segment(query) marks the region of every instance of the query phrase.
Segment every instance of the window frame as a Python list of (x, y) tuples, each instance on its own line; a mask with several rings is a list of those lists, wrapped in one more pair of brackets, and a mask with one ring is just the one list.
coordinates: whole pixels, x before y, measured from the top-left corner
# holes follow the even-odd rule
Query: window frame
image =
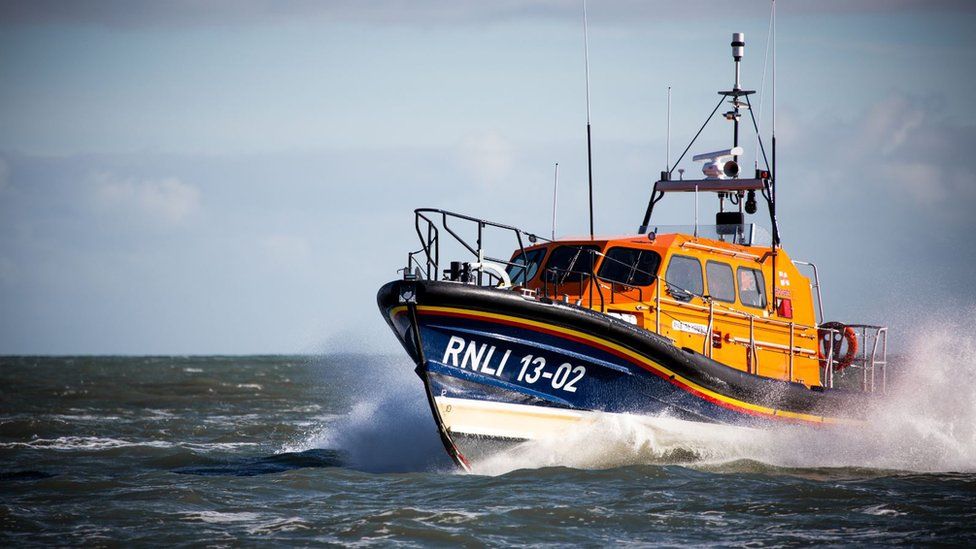
[[(529, 283), (542, 271), (542, 267), (547, 257), (549, 249), (544, 246), (538, 248), (526, 250), (518, 250), (509, 261), (509, 265), (505, 269), (514, 284), (524, 285)], [(515, 279), (509, 269), (515, 269), (520, 267), (527, 271), (525, 268), (532, 264), (528, 263), (518, 266), (513, 265), (520, 256), (541, 253), (535, 272), (520, 282), (516, 283)]]
[[(700, 259), (696, 257), (677, 254), (672, 254), (668, 259), (668, 264), (664, 274), (664, 281), (667, 287), (671, 284), (668, 280), (668, 272), (676, 258), (687, 259), (694, 261), (698, 266), (700, 285), (700, 289), (698, 294), (693, 293), (691, 289), (678, 287), (679, 291), (689, 294), (689, 298), (684, 302), (690, 302), (692, 298), (696, 297), (701, 298), (705, 290), (705, 282), (704, 273)], [(679, 298), (672, 293), (671, 296), (677, 299)]]
[[(544, 265), (540, 269), (544, 277), (548, 273), (550, 268), (549, 264), (558, 251), (565, 248), (570, 249), (580, 249), (583, 251), (590, 250), (594, 252), (601, 252), (601, 246), (592, 244), (581, 244), (577, 245), (569, 244), (562, 244), (550, 249), (545, 259)], [(576, 284), (582, 281), (583, 277), (591, 275), (589, 271), (581, 271), (572, 270), (565, 272), (566, 277), (563, 281), (544, 279), (548, 283), (553, 283), (557, 285), (570, 284)], [(598, 261), (597, 257), (593, 255), (593, 263), (590, 268), (595, 267)]]
[[(766, 291), (764, 274), (762, 270), (744, 266), (738, 266), (736, 270), (736, 276), (737, 296), (741, 305), (747, 307), (758, 309), (765, 309), (768, 305), (768, 297)], [(738, 283), (741, 270), (742, 271), (751, 271), (758, 274), (757, 286), (761, 300), (761, 304), (757, 305), (749, 304), (743, 301), (741, 293), (741, 284)]]
[[(708, 295), (713, 300), (725, 303), (735, 303), (737, 298), (737, 287), (735, 270), (731, 264), (725, 262), (712, 259), (707, 259), (705, 266), (705, 278), (708, 285)], [(731, 282), (731, 299), (722, 299), (715, 296), (712, 290), (708, 270), (708, 266), (713, 264), (727, 268)]]
[[(657, 279), (663, 259), (657, 251), (650, 249), (628, 246), (618, 245), (609, 248), (602, 252), (604, 256), (596, 273), (597, 278), (604, 281), (631, 287), (647, 287), (653, 285)], [(654, 272), (650, 273), (651, 278), (648, 282), (641, 284), (634, 282), (626, 282), (610, 278), (603, 275), (604, 266), (617, 263), (625, 263), (621, 261), (609, 257), (613, 251), (618, 249), (652, 254), (657, 257), (657, 261)], [(636, 263), (630, 266), (631, 272), (635, 275), (637, 274)], [(642, 276), (645, 271), (641, 271)]]

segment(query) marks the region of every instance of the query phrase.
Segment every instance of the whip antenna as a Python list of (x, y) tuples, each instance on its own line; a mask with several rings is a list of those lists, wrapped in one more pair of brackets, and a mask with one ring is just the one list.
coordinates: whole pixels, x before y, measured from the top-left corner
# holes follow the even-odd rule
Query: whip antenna
[(594, 235), (593, 208), (593, 185), (592, 162), (591, 134), (590, 103), (589, 67), (588, 60), (588, 38), (587, 27), (586, 0), (582, 0), (583, 14), (584, 52), (585, 78), (586, 102), (587, 155), (588, 169), (589, 197), (589, 227), (591, 240)]
[(670, 140), (671, 132), (670, 134), (671, 124), (671, 86), (668, 86), (667, 93), (667, 122), (666, 151), (666, 171), (670, 172)]
[(764, 58), (762, 75), (760, 88), (758, 116), (756, 130), (756, 140), (754, 165), (755, 169), (759, 168), (760, 141), (761, 129), (763, 121), (763, 108), (765, 93), (765, 84), (769, 59), (769, 53), (772, 34), (774, 2), (771, 2), (770, 17), (767, 32), (767, 36), (764, 54)]
[(553, 196), (552, 219), (552, 230), (551, 239), (555, 240), (556, 219), (557, 203), (558, 181), (558, 162), (555, 162)]
[(778, 185), (776, 157), (776, 116), (777, 112), (776, 105), (776, 11), (775, 0), (772, 0), (772, 68), (771, 72), (772, 106), (771, 143), (772, 144), (771, 189), (773, 225), (773, 250), (780, 245), (780, 237), (775, 217), (776, 195), (776, 190)]

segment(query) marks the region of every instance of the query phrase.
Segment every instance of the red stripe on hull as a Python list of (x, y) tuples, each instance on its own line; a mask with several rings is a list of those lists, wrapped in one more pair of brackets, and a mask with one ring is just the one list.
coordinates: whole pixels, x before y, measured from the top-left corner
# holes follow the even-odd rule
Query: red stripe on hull
[(417, 312), (421, 316), (438, 316), (462, 318), (483, 322), (500, 324), (538, 332), (590, 346), (614, 355), (653, 374), (679, 388), (699, 398), (729, 410), (755, 417), (761, 417), (789, 423), (814, 424), (819, 424), (819, 422), (810, 422), (798, 419), (763, 413), (734, 405), (714, 398), (695, 389), (662, 372), (650, 367), (615, 349), (587, 339), (532, 325), (508, 320), (484, 317), (476, 314), (427, 310)]

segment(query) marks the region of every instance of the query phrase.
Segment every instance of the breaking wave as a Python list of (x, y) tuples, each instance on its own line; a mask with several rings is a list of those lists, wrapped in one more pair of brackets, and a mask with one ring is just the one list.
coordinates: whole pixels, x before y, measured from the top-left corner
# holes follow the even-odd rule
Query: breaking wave
[[(866, 424), (855, 427), (814, 427), (787, 425), (762, 430), (686, 422), (664, 417), (608, 415), (557, 436), (523, 443), (482, 463), (475, 472), (497, 474), (520, 468), (562, 465), (579, 468), (604, 468), (641, 464), (686, 464), (709, 467), (746, 460), (774, 467), (806, 469), (817, 468), (849, 468), (919, 472), (976, 472), (976, 346), (969, 330), (949, 322), (929, 322), (917, 331), (881, 405), (871, 411)], [(972, 321), (964, 324), (976, 327), (976, 315), (971, 315)]]
[[(758, 429), (688, 422), (672, 418), (607, 414), (594, 421), (545, 438), (520, 444), (476, 465), (475, 473), (493, 475), (519, 469), (561, 466), (583, 469), (601, 469), (644, 464), (678, 464), (715, 470), (771, 469), (859, 469), (916, 472), (976, 472), (976, 343), (957, 322), (931, 322), (920, 328), (907, 346), (882, 404), (870, 412), (867, 424), (854, 427), (813, 427), (789, 425)], [(349, 467), (372, 472), (450, 470), (452, 466), (440, 443), (422, 389), (407, 365), (384, 369), (396, 373), (381, 386), (361, 388), (349, 414), (321, 423), (298, 442), (284, 446), (282, 452), (299, 452), (319, 447), (341, 451)], [(964, 324), (976, 326), (976, 310)]]
[(300, 440), (283, 446), (280, 451), (284, 453), (302, 452), (313, 449), (328, 449), (340, 452), (347, 467), (370, 472), (399, 472), (450, 469), (452, 464), (443, 449), (421, 384), (409, 364), (386, 366), (380, 376), (365, 375), (366, 379), (383, 379), (385, 383), (348, 388), (354, 396), (351, 410), (344, 416), (333, 417), (312, 427)]

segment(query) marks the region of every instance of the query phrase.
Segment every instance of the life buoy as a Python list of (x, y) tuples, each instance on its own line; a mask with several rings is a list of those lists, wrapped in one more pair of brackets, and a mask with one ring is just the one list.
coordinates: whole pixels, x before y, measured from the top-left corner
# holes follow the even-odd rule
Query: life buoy
[[(852, 364), (858, 351), (858, 343), (856, 333), (854, 329), (839, 322), (828, 322), (821, 325), (818, 331), (818, 336), (821, 342), (820, 351), (820, 363), (822, 367), (827, 367), (827, 357), (833, 357), (835, 371), (841, 371)], [(846, 353), (840, 357), (844, 341), (848, 342)]]

